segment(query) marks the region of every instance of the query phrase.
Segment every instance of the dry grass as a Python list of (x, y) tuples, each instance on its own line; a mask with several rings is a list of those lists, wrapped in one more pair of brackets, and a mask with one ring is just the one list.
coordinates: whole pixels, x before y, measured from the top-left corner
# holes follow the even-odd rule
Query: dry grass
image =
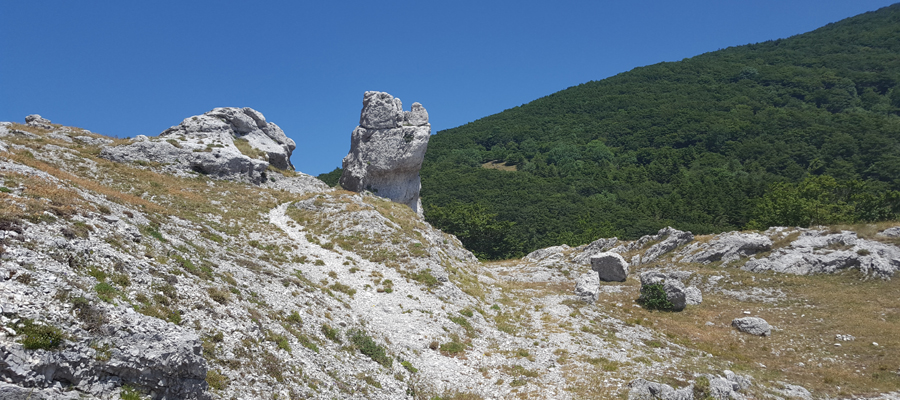
[[(704, 303), (677, 313), (657, 312), (630, 307), (639, 292), (639, 282), (629, 278), (622, 293), (601, 293), (597, 306), (620, 319), (650, 327), (666, 336), (662, 346), (668, 346), (666, 341), (712, 354), (718, 359), (715, 364), (704, 358), (689, 367), (720, 374), (725, 362), (731, 362), (728, 368), (740, 373), (748, 373), (763, 382), (787, 381), (804, 386), (819, 396), (838, 396), (861, 395), (900, 390), (900, 335), (895, 334), (900, 330), (900, 281), (861, 280), (859, 275), (850, 273), (832, 276), (756, 275), (743, 271), (729, 269), (723, 287), (733, 289), (759, 287), (780, 289), (786, 294), (785, 299), (772, 303), (744, 302), (715, 293), (704, 293)], [(752, 315), (763, 318), (778, 329), (769, 337), (756, 337), (738, 332), (729, 325), (733, 319), (746, 316), (742, 311), (751, 311)], [(855, 335), (856, 340), (835, 345), (835, 334)], [(723, 272), (704, 268), (697, 275), (715, 275)], [(624, 303), (627, 307), (614, 307), (613, 303)]]
[(513, 171), (511, 172), (517, 171), (516, 165), (509, 165), (502, 161), (491, 161), (482, 164), (480, 167), (488, 169), (494, 169), (504, 171)]

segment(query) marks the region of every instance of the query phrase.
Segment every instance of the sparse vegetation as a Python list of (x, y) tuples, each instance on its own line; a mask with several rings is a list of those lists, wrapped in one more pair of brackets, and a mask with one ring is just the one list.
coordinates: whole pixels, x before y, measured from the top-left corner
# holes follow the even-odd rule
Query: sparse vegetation
[(361, 330), (357, 329), (352, 329), (347, 332), (347, 336), (351, 343), (363, 354), (380, 364), (386, 367), (390, 367), (393, 361), (386, 353), (386, 349), (382, 346), (378, 345), (368, 334)]

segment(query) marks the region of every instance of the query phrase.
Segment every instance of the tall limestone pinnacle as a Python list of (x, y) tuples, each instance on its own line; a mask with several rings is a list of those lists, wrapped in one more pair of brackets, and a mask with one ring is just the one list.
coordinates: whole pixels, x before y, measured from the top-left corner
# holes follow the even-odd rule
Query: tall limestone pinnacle
[(421, 215), (423, 211), (419, 197), (421, 187), (419, 174), (431, 131), (427, 112), (421, 104), (413, 103), (410, 111), (403, 111), (401, 100), (384, 92), (366, 91), (364, 96), (359, 125), (352, 132), (350, 153), (343, 159), (343, 172), (339, 182), (344, 189), (357, 192), (367, 190), (398, 203), (406, 204)]

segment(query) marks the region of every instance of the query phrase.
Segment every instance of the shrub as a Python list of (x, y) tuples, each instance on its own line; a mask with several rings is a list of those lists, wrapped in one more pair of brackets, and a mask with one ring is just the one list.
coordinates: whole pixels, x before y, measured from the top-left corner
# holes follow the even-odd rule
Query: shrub
[(35, 324), (32, 320), (27, 319), (23, 319), (23, 326), (19, 332), (23, 336), (22, 343), (25, 348), (30, 350), (41, 349), (50, 350), (59, 348), (63, 341), (63, 332), (58, 328), (52, 326)]
[(411, 276), (412, 279), (419, 282), (424, 284), (430, 287), (438, 285), (438, 281), (430, 272), (430, 270), (426, 270), (417, 272)]
[(142, 397), (139, 391), (135, 388), (127, 384), (122, 386), (120, 393), (120, 400), (141, 400)]
[(113, 286), (105, 282), (102, 282), (95, 285), (94, 289), (100, 299), (106, 302), (111, 303), (114, 297), (118, 292)]
[(705, 400), (714, 399), (711, 393), (710, 383), (709, 379), (705, 376), (699, 376), (695, 381), (693, 388), (693, 398), (699, 400)]
[(465, 345), (455, 340), (450, 342), (440, 345), (440, 349), (442, 353), (445, 353), (451, 355), (455, 355), (464, 351), (465, 349)]
[(392, 360), (386, 353), (385, 348), (379, 345), (367, 334), (363, 331), (358, 329), (353, 329), (347, 332), (349, 340), (359, 349), (359, 351), (363, 354), (369, 357), (383, 366), (388, 367), (392, 366)]
[(340, 334), (339, 330), (331, 327), (327, 324), (323, 323), (321, 329), (323, 333), (328, 339), (333, 341), (337, 343), (341, 343)]
[(638, 302), (644, 307), (651, 310), (673, 310), (674, 304), (668, 300), (662, 284), (657, 283), (641, 287), (641, 294)]
[(228, 386), (229, 382), (228, 378), (224, 375), (215, 370), (210, 369), (207, 373), (206, 381), (210, 387), (217, 390), (221, 390)]
[(402, 361), (401, 364), (403, 367), (411, 373), (417, 373), (418, 369), (414, 367), (413, 367), (411, 363), (407, 361)]

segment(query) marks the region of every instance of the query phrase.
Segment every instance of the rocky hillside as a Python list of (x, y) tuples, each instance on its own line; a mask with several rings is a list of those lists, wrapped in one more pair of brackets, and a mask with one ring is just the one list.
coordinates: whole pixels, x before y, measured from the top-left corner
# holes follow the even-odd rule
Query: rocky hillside
[[(897, 228), (889, 224), (804, 229), (784, 228), (702, 237), (670, 228), (632, 242), (606, 238), (578, 248), (561, 246), (539, 250), (522, 259), (480, 264), (454, 237), (434, 229), (409, 207), (370, 195), (335, 190), (283, 164), (272, 165), (278, 149), (242, 137), (253, 132), (274, 132), (244, 109), (216, 109), (154, 138), (116, 139), (30, 117), (28, 124), (4, 123), (0, 127), (0, 313), (0, 398), (61, 399), (238, 399), (357, 398), (361, 399), (632, 398), (897, 398), (900, 387), (900, 286), (893, 277), (900, 266)], [(653, 311), (641, 297), (640, 275), (669, 287), (697, 290), (682, 312)], [(589, 263), (600, 253), (618, 253), (629, 276), (622, 282), (601, 282)], [(767, 322), (768, 337), (738, 331), (734, 320)]]

